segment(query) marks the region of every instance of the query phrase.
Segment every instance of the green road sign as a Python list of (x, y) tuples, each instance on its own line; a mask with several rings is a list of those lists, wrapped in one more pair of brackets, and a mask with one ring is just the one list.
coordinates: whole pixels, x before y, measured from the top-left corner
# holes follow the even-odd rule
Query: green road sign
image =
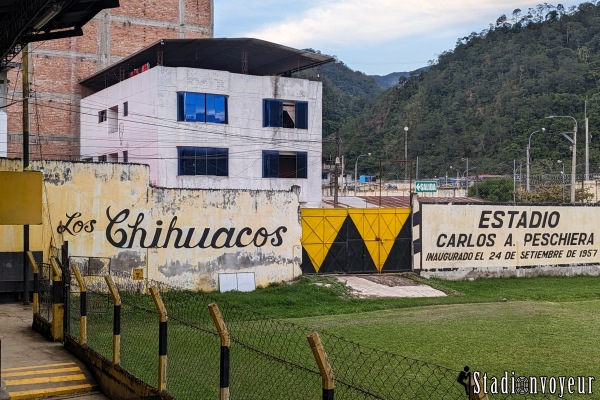
[(437, 192), (437, 181), (416, 181), (416, 191), (417, 193), (428, 192)]

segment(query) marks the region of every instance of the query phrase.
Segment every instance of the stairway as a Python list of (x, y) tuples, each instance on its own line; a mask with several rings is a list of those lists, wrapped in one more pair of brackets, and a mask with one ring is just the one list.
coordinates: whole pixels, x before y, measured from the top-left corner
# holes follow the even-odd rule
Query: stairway
[(2, 369), (1, 373), (1, 377), (6, 387), (10, 400), (33, 399), (45, 398), (82, 393), (88, 393), (96, 390), (97, 388), (92, 378), (74, 362), (59, 362), (59, 363)]

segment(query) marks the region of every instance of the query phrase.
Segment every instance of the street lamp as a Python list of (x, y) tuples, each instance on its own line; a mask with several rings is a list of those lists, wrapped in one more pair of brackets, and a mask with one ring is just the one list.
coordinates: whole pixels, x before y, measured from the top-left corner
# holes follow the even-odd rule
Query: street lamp
[(405, 181), (407, 180), (407, 176), (408, 166), (407, 161), (408, 163), (407, 150), (407, 134), (409, 129), (408, 126), (406, 126), (404, 127), (405, 137), (404, 155), (405, 167)]
[[(465, 183), (465, 197), (468, 197), (469, 185), (469, 170), (465, 170), (461, 175), (461, 179), (463, 179)], [(471, 167), (471, 171), (477, 169), (477, 167)]]
[(565, 181), (564, 172), (564, 162), (563, 164), (562, 160), (557, 160), (558, 163), (561, 164), (562, 168), (561, 174), (562, 178), (562, 200), (563, 204), (565, 200), (564, 185), (564, 179)]
[(358, 180), (358, 174), (357, 167), (359, 158), (363, 156), (371, 156), (371, 153), (367, 153), (365, 154), (359, 155), (356, 160), (355, 165), (355, 176), (354, 174), (355, 180), (355, 193), (356, 191)]
[(465, 161), (466, 159), (466, 172), (465, 187), (467, 191), (468, 189), (468, 181), (469, 175), (468, 177), (469, 167), (469, 159), (468, 157), (466, 158), (461, 158), (461, 161)]
[(538, 130), (533, 132), (529, 135), (529, 139), (526, 154), (527, 152), (526, 169), (526, 191), (529, 192), (530, 190), (530, 154), (531, 138), (534, 133), (537, 133), (541, 131), (542, 133), (545, 132), (545, 128), (540, 129), (542, 130)]
[(571, 118), (574, 122), (573, 132), (573, 136), (572, 140), (568, 136), (564, 135), (567, 138), (572, 142), (572, 156), (571, 177), (571, 200), (570, 198), (571, 203), (575, 203), (575, 197), (576, 175), (576, 144), (577, 130), (578, 126), (577, 121), (574, 117), (570, 116), (556, 116), (553, 115), (546, 117), (546, 119), (563, 118)]

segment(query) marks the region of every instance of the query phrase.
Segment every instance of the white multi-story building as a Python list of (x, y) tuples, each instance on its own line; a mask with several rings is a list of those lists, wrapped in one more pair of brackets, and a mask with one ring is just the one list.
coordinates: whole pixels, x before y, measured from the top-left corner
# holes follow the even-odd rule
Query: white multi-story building
[(173, 39), (161, 41), (82, 81), (82, 85), (94, 93), (81, 99), (81, 156), (82, 160), (144, 163), (149, 164), (152, 183), (162, 187), (217, 189), (280, 190), (298, 190), (302, 206), (321, 206), (322, 114), (322, 82), (288, 77), (292, 72), (333, 61), (328, 57), (255, 39)]

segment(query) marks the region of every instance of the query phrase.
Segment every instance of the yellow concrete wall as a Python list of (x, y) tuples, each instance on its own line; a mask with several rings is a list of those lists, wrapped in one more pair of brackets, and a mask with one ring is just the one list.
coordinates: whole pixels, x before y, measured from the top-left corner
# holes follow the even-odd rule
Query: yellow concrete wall
[[(150, 278), (193, 289), (210, 290), (218, 288), (218, 273), (254, 272), (257, 286), (263, 286), (271, 282), (288, 280), (300, 275), (300, 245), (301, 231), (298, 196), (292, 192), (272, 191), (170, 189), (149, 187), (149, 169), (145, 165), (48, 161), (40, 161), (31, 163), (34, 170), (43, 170), (44, 176), (43, 210), (44, 216), (43, 226), (30, 226), (31, 236), (30, 247), (33, 251), (42, 250), (47, 261), (51, 246), (58, 247), (65, 241), (69, 241), (69, 253), (73, 256), (110, 257), (112, 270), (130, 272), (132, 268), (143, 267)], [(0, 253), (22, 251), (22, 227), (16, 226), (0, 227)], [(0, 159), (0, 171), (17, 171), (21, 166), (20, 160)]]

